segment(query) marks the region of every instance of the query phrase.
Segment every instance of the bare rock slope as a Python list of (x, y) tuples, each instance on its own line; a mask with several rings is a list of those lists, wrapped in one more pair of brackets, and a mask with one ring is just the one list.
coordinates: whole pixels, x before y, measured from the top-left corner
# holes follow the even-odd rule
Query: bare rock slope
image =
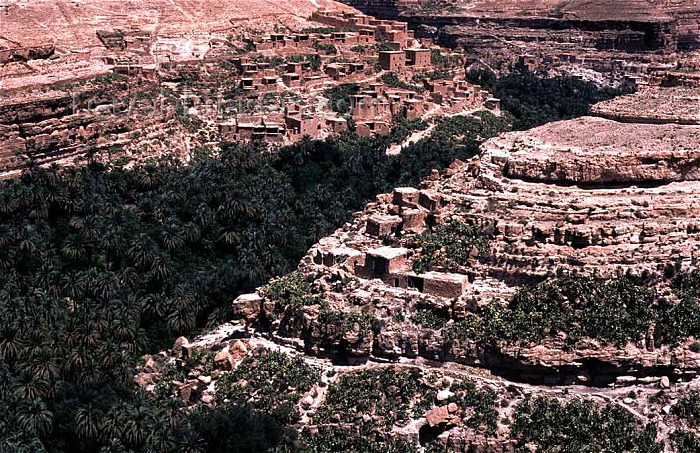
[(295, 0), (283, 2), (248, 0), (179, 0), (175, 1), (157, 0), (142, 1), (130, 0), (125, 1), (109, 0), (39, 0), (31, 1), (5, 0), (0, 4), (2, 19), (0, 49), (3, 43), (8, 47), (31, 47), (53, 43), (57, 49), (82, 51), (101, 46), (95, 31), (121, 29), (126, 31), (137, 29), (164, 36), (191, 33), (208, 33), (230, 28), (231, 21), (265, 19), (269, 24), (293, 18), (308, 19), (313, 12), (321, 8), (342, 9), (348, 8), (330, 0), (311, 1), (307, 0)]

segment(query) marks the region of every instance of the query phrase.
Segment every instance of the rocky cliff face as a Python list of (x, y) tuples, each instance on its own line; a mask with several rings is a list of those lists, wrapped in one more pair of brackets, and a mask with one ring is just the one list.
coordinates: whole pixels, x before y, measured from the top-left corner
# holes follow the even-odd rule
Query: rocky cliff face
[(125, 156), (140, 147), (142, 155), (158, 155), (167, 148), (149, 146), (149, 140), (159, 141), (158, 136), (167, 132), (173, 141), (180, 140), (182, 126), (176, 121), (172, 111), (155, 112), (151, 115), (127, 114), (128, 106), (114, 104), (125, 99), (145, 99), (147, 95), (157, 92), (157, 86), (139, 83), (118, 82), (107, 87), (94, 85), (89, 80), (84, 85), (62, 90), (28, 90), (15, 93), (0, 101), (0, 167), (7, 176), (22, 168), (29, 159), (41, 164), (60, 161), (65, 162), (82, 157), (89, 152), (103, 152), (114, 157)]
[(597, 116), (621, 122), (626, 122), (646, 124), (675, 124), (696, 125), (700, 124), (700, 90), (685, 87), (673, 88), (645, 87), (634, 94), (615, 99), (597, 104), (592, 107), (592, 113)]
[(699, 32), (697, 19), (700, 9), (696, 2), (680, 0), (674, 3), (631, 0), (616, 2), (606, 0), (590, 1), (535, 0), (531, 1), (489, 0), (446, 2), (422, 2), (395, 0), (348, 0), (349, 4), (367, 12), (389, 18), (399, 18), (407, 21), (421, 33), (439, 37), (443, 45), (458, 47), (464, 50), (469, 57), (469, 63), (478, 63), (496, 71), (506, 71), (517, 64), (532, 69), (568, 68), (575, 64), (579, 75), (582, 68), (602, 74), (606, 79), (623, 76), (638, 77), (648, 74), (658, 65), (676, 65), (679, 59), (673, 53), (697, 48)]
[[(693, 339), (667, 346), (654, 339), (653, 326), (644, 338), (620, 345), (585, 337), (572, 346), (563, 336), (509, 346), (507, 342), (485, 345), (458, 334), (459, 321), (471, 319), (469, 313), (489, 305), (493, 299), (508, 300), (524, 285), (569, 275), (609, 279), (626, 276), (653, 281), (659, 293), (672, 298), (667, 279), (678, 272), (696, 267), (700, 243), (698, 165), (700, 127), (674, 124), (621, 123), (593, 116), (549, 124), (526, 132), (509, 133), (484, 143), (480, 157), (469, 162), (456, 162), (444, 177), (435, 176), (417, 188), (401, 188), (380, 197), (355, 217), (356, 221), (319, 242), (301, 263), (299, 271), (316, 296), (290, 308), (268, 290), (238, 299), (233, 307), (251, 326), (266, 326), (286, 341), (296, 338), (307, 353), (330, 356), (353, 364), (375, 357), (395, 360), (404, 357), (458, 362), (482, 366), (517, 380), (540, 383), (557, 382), (608, 383), (623, 375), (644, 376), (675, 372), (679, 378), (700, 369), (700, 355), (690, 348)], [(426, 272), (417, 266), (425, 261), (429, 243), (423, 239), (426, 230), (454, 223), (488, 229), (491, 236), (488, 255), (479, 252), (477, 242), (459, 264), (443, 262)], [(450, 255), (444, 243), (435, 256)]]
[[(279, 20), (293, 23), (300, 18), (308, 17), (319, 8), (338, 9), (350, 9), (331, 0), (308, 1), (296, 0), (284, 3), (262, 2), (251, 0), (178, 0), (174, 1), (158, 0), (143, 1), (88, 0), (79, 2), (68, 0), (40, 0), (29, 2), (14, 0), (5, 0), (1, 6), (3, 32), (0, 38), (0, 50), (5, 39), (7, 48), (30, 48), (52, 43), (62, 50), (91, 51), (98, 50), (101, 45), (96, 30), (119, 30), (126, 31), (139, 30), (172, 37), (190, 34), (210, 33), (230, 27), (232, 20), (244, 20), (248, 21), (264, 19), (274, 14)], [(45, 33), (46, 27), (50, 27), (52, 33)], [(34, 20), (25, 20), (30, 16)]]

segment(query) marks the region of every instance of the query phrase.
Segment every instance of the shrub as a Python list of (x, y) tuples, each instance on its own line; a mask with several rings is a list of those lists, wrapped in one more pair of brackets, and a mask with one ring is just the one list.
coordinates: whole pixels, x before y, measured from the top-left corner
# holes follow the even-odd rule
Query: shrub
[(370, 432), (357, 432), (351, 429), (333, 426), (335, 427), (321, 427), (318, 432), (308, 436), (304, 440), (300, 453), (334, 453), (338, 452), (351, 453), (417, 453), (417, 449), (415, 443), (397, 437), (389, 436), (379, 439), (375, 438)]
[(284, 277), (275, 280), (262, 288), (261, 293), (263, 296), (275, 302), (275, 313), (281, 313), (296, 310), (303, 306), (320, 304), (320, 300), (319, 296), (312, 295), (310, 284), (300, 272), (296, 271)]
[(651, 288), (637, 284), (626, 278), (609, 280), (604, 282), (583, 278), (571, 279), (565, 278), (549, 281), (520, 289), (507, 305), (495, 300), (476, 314), (471, 314), (464, 320), (457, 323), (450, 329), (448, 336), (453, 339), (470, 340), (495, 344), (501, 340), (510, 343), (535, 342), (564, 333), (569, 346), (584, 337), (597, 339), (622, 346), (628, 342), (642, 339), (658, 316), (659, 306), (655, 291)]
[(485, 230), (469, 225), (453, 221), (444, 225), (440, 225), (431, 232), (426, 233), (419, 238), (418, 242), (422, 250), (420, 258), (414, 263), (413, 270), (419, 274), (436, 268), (442, 268), (453, 271), (457, 270), (461, 266), (466, 265), (474, 248), (478, 250), (480, 256), (488, 253), (491, 235)]
[(696, 427), (700, 425), (700, 391), (696, 390), (692, 390), (685, 394), (684, 394), (672, 408), (672, 413), (677, 416), (682, 418), (691, 426)]
[(695, 432), (686, 430), (674, 430), (670, 435), (670, 439), (676, 453), (697, 453), (700, 449), (700, 437)]
[(360, 338), (364, 338), (371, 333), (372, 321), (373, 318), (369, 315), (365, 313), (355, 312), (348, 312), (336, 311), (328, 309), (321, 310), (319, 317), (319, 322), (324, 325), (334, 325), (340, 327), (340, 334), (343, 335), (353, 331), (357, 328)]
[(450, 389), (454, 394), (448, 401), (456, 403), (460, 408), (467, 409), (466, 425), (476, 430), (484, 427), (487, 433), (492, 435), (496, 433), (498, 417), (499, 413), (496, 409), (497, 393), (488, 388), (478, 389), (474, 383), (469, 381), (461, 381), (452, 385)]
[(216, 382), (216, 398), (217, 404), (235, 404), (240, 407), (249, 407), (254, 410), (260, 410), (270, 414), (284, 424), (296, 421), (298, 417), (295, 407), (302, 395), (310, 390), (313, 385), (319, 381), (320, 377), (319, 371), (307, 365), (301, 357), (292, 357), (284, 353), (275, 351), (259, 351), (248, 357), (232, 372), (224, 375)]
[(421, 394), (426, 393), (428, 389), (420, 380), (422, 373), (419, 369), (402, 370), (387, 369), (379, 371), (370, 370), (346, 374), (342, 376), (328, 389), (325, 402), (318, 410), (315, 420), (320, 423), (328, 423), (334, 413), (343, 422), (352, 423), (358, 413), (381, 417), (385, 427), (391, 427), (398, 419), (408, 420), (410, 416), (411, 402)]
[(642, 425), (633, 415), (623, 408), (612, 403), (599, 408), (593, 401), (576, 398), (568, 402), (542, 397), (526, 399), (517, 406), (512, 427), (512, 434), (519, 448), (523, 448), (527, 445), (534, 445), (537, 451), (556, 452), (564, 451), (575, 452), (630, 452), (659, 453), (664, 449), (656, 440), (657, 430), (654, 424)]
[(412, 316), (411, 320), (416, 324), (430, 329), (439, 329), (445, 326), (445, 325), (450, 319), (449, 314), (440, 311), (428, 310), (421, 310)]

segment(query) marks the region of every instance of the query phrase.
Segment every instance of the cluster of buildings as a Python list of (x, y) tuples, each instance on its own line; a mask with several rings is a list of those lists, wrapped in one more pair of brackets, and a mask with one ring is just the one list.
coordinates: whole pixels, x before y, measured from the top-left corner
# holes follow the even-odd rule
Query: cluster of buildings
[(398, 51), (406, 48), (411, 41), (415, 39), (414, 32), (408, 29), (407, 23), (390, 20), (379, 20), (363, 14), (352, 14), (321, 10), (312, 15), (312, 21), (328, 26), (329, 32), (307, 33), (296, 33), (292, 34), (276, 33), (266, 36), (247, 39), (248, 44), (258, 52), (272, 50), (308, 48), (320, 48), (331, 45), (345, 45), (356, 46), (371, 45), (381, 41), (385, 47)]
[(465, 274), (433, 271), (418, 274), (412, 271), (410, 254), (416, 256), (406, 248), (399, 246), (386, 246), (386, 240), (394, 237), (401, 232), (420, 233), (426, 230), (428, 217), (433, 213), (439, 213), (446, 204), (441, 195), (431, 190), (419, 190), (408, 187), (394, 189), (391, 202), (398, 210), (398, 214), (375, 212), (366, 217), (365, 228), (351, 245), (346, 245), (333, 236), (325, 238), (310, 252), (315, 264), (330, 267), (345, 267), (363, 279), (379, 279), (389, 287), (415, 291), (435, 297), (452, 298), (460, 297), (470, 285), (470, 276)]
[[(155, 82), (170, 82), (173, 90), (183, 96), (214, 95), (218, 86), (228, 85), (238, 107), (212, 110), (187, 107), (188, 112), (207, 122), (216, 129), (222, 141), (262, 140), (274, 143), (291, 143), (305, 136), (318, 139), (347, 130), (350, 118), (361, 136), (389, 134), (397, 115), (410, 120), (423, 119), (438, 110), (447, 113), (455, 113), (484, 102), (478, 88), (467, 83), (448, 80), (414, 79), (414, 75), (428, 75), (432, 69), (432, 50), (427, 47), (421, 47), (405, 23), (392, 20), (379, 20), (366, 15), (321, 10), (314, 13), (311, 20), (320, 26), (303, 33), (273, 33), (266, 35), (240, 34), (241, 41), (246, 44), (249, 51), (241, 55), (234, 48), (220, 49), (212, 42), (208, 43), (207, 53), (196, 59), (163, 59), (146, 52), (151, 35), (142, 32), (100, 31), (98, 37), (104, 46), (111, 51), (105, 62), (118, 74), (151, 79)], [(339, 109), (325, 102), (325, 89), (353, 83), (361, 88), (348, 99), (347, 109)], [(178, 43), (161, 39), (156, 50), (177, 55), (181, 50)], [(390, 87), (380, 77), (387, 72), (393, 73), (402, 82)], [(197, 78), (195, 84), (181, 83), (191, 71)], [(269, 98), (279, 99), (271, 110), (266, 104)], [(204, 73), (211, 83), (198, 79)]]
[[(398, 116), (411, 120), (423, 119), (430, 111), (439, 109), (443, 114), (456, 114), (465, 110), (482, 106), (495, 110), (500, 108), (499, 102), (477, 86), (464, 81), (444, 80), (424, 80), (421, 92), (407, 89), (389, 87), (380, 82), (370, 83), (363, 89), (350, 97), (348, 116), (354, 120), (356, 131), (360, 136), (386, 135), (390, 133), (394, 119)], [(348, 129), (348, 120), (342, 116), (328, 108), (319, 110), (316, 105), (300, 102), (285, 107), (283, 112), (268, 112), (245, 116), (238, 116), (232, 120), (224, 122), (219, 125), (220, 136), (226, 141), (262, 140), (278, 143), (290, 143), (307, 136), (315, 139), (342, 132)]]
[[(274, 69), (267, 63), (252, 62), (249, 57), (239, 57), (234, 62), (242, 75), (241, 82), (244, 92), (254, 96), (273, 92), (284, 93), (290, 89), (301, 87), (298, 91), (303, 100), (292, 100), (289, 106), (284, 106), (284, 112), (261, 112), (257, 115), (241, 116), (218, 125), (221, 138), (228, 141), (263, 140), (271, 142), (291, 143), (306, 135), (312, 138), (319, 138), (344, 131), (348, 128), (348, 121), (330, 108), (319, 109), (312, 87), (319, 82), (336, 82), (364, 70), (366, 64), (360, 61), (328, 63), (315, 72), (308, 62), (289, 62)], [(434, 80), (427, 78), (413, 89), (390, 87), (378, 79), (362, 84), (359, 92), (350, 96), (347, 115), (354, 120), (356, 131), (360, 136), (384, 135), (390, 133), (394, 119), (398, 116), (411, 120), (423, 119), (431, 110), (440, 109), (441, 113), (454, 114), (483, 104), (494, 110), (500, 109), (498, 100), (490, 98), (476, 86), (465, 81), (447, 80)], [(386, 70), (409, 76), (415, 68), (426, 69), (430, 67), (430, 49), (406, 49), (402, 51), (383, 51), (379, 53), (379, 60), (390, 62)], [(391, 61), (397, 61), (399, 66), (392, 66)], [(391, 57), (384, 60), (383, 55)]]
[(324, 46), (335, 45), (370, 45), (376, 42), (374, 31), (363, 31), (356, 32), (307, 33), (297, 34), (274, 34), (254, 39), (249, 39), (248, 42), (257, 52), (271, 50), (309, 48), (320, 48)]
[(335, 11), (330, 11), (322, 10), (317, 12), (312, 16), (312, 20), (341, 30), (349, 30), (355, 33), (369, 35), (373, 36), (373, 41), (379, 41), (384, 43), (389, 46), (394, 50), (400, 50), (406, 48), (410, 40), (415, 38), (414, 32), (408, 29), (407, 23), (393, 20), (384, 20), (378, 19), (362, 14), (356, 14), (342, 13)]
[(232, 142), (255, 140), (261, 140), (271, 143), (289, 143), (297, 141), (306, 136), (318, 138), (332, 134), (337, 134), (347, 130), (348, 126), (346, 119), (328, 112), (313, 112), (305, 111), (299, 106), (287, 107), (283, 113), (276, 113), (265, 115), (240, 116), (232, 120), (219, 123), (219, 132), (222, 140)]

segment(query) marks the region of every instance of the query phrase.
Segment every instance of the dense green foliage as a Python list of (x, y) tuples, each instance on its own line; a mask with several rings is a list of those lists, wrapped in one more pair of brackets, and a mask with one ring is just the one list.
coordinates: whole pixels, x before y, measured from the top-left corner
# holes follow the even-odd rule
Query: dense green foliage
[(191, 423), (195, 433), (201, 436), (202, 444), (206, 451), (233, 453), (256, 453), (280, 446), (291, 446), (298, 435), (289, 425), (299, 419), (296, 405), (299, 400), (320, 378), (319, 371), (305, 364), (304, 360), (299, 357), (293, 358), (284, 353), (264, 350), (255, 352), (244, 360), (236, 370), (221, 377), (216, 383), (217, 406), (214, 410), (206, 408), (194, 410), (184, 421)]
[(513, 72), (497, 79), (492, 72), (476, 71), (468, 74), (471, 81), (478, 83), (501, 100), (501, 107), (511, 113), (516, 119), (513, 128), (523, 130), (554, 121), (588, 115), (591, 104), (633, 91), (631, 87), (612, 88), (601, 88), (597, 84), (575, 78), (562, 76), (548, 77), (530, 72)]
[[(700, 391), (693, 389), (681, 395), (677, 403), (672, 406), (671, 410), (671, 414), (677, 417), (682, 427), (673, 431), (670, 435), (670, 439), (676, 453), (694, 453), (700, 451), (700, 433), (697, 432), (700, 425)], [(690, 288), (682, 284), (681, 288), (691, 289), (695, 295), (697, 275), (692, 275), (688, 281), (685, 276), (680, 279), (686, 281), (678, 283), (689, 283)]]
[(428, 329), (440, 329), (450, 320), (449, 313), (433, 310), (420, 310), (410, 318), (416, 324)]
[[(115, 442), (139, 453), (167, 439), (172, 448), (158, 447), (156, 451), (232, 451), (217, 443), (214, 428), (240, 421), (228, 434), (246, 439), (249, 421), (270, 418), (233, 405), (211, 416), (221, 424), (197, 423), (198, 417), (182, 419), (161, 402), (151, 401), (135, 393), (132, 380), (134, 366), (141, 354), (170, 346), (175, 336), (230, 318), (229, 307), (233, 297), (293, 268), (311, 244), (343, 223), (370, 198), (397, 185), (415, 184), (434, 168), (444, 168), (456, 158), (467, 158), (476, 152), (479, 140), (508, 128), (508, 122), (485, 114), (483, 118), (444, 123), (435, 137), (410, 146), (397, 157), (385, 156), (388, 138), (365, 139), (352, 135), (321, 141), (305, 140), (271, 154), (254, 144), (227, 148), (219, 158), (204, 153), (188, 166), (173, 162), (148, 163), (128, 169), (115, 164), (108, 168), (98, 164), (66, 170), (31, 168), (18, 179), (0, 184), (0, 311), (3, 321), (0, 327), (0, 429), (3, 451), (35, 451), (94, 452)], [(299, 293), (272, 287), (282, 298), (296, 303)], [(460, 138), (454, 139), (446, 129), (460, 127)], [(13, 428), (22, 422), (28, 427), (22, 433)], [(138, 426), (126, 422), (143, 417)], [(181, 447), (192, 440), (192, 450)]]
[(373, 433), (368, 429), (357, 432), (351, 431), (338, 427), (321, 427), (319, 431), (306, 439), (299, 453), (335, 453), (339, 452), (348, 453), (417, 453), (416, 443), (396, 437), (382, 436), (383, 438), (377, 439)]
[(466, 409), (465, 424), (470, 427), (476, 430), (484, 428), (486, 433), (490, 435), (495, 434), (497, 428), (498, 414), (496, 407), (497, 394), (493, 390), (486, 388), (482, 389), (478, 389), (475, 384), (469, 381), (460, 381), (453, 384), (449, 389), (455, 394), (449, 398), (448, 402), (454, 402), (460, 407)]
[(319, 322), (327, 329), (334, 329), (337, 334), (342, 337), (348, 333), (352, 332), (356, 334), (361, 338), (366, 337), (370, 333), (372, 325), (372, 319), (371, 315), (366, 314), (354, 311), (349, 312), (337, 311), (325, 308), (319, 313)]
[(375, 371), (369, 370), (341, 376), (328, 390), (324, 404), (318, 411), (315, 419), (320, 423), (327, 423), (335, 418), (342, 422), (353, 423), (357, 413), (380, 417), (385, 427), (390, 427), (397, 421), (408, 421), (411, 417), (411, 408), (414, 400), (425, 398), (431, 402), (435, 395), (427, 392), (428, 388), (420, 382), (421, 371), (417, 369), (403, 370), (388, 369), (381, 371)]
[(698, 295), (700, 295), (700, 272), (694, 271), (689, 273), (681, 274), (673, 280), (673, 288), (680, 302), (676, 304), (669, 305), (662, 314), (659, 322), (660, 328), (659, 334), (663, 337), (664, 341), (671, 344), (678, 343), (692, 336), (700, 339), (700, 305), (698, 302)]
[(359, 84), (349, 83), (335, 86), (324, 91), (324, 96), (329, 99), (329, 106), (333, 111), (344, 114), (349, 112), (352, 105), (352, 96), (358, 94), (360, 90)]
[(695, 427), (700, 426), (700, 391), (696, 390), (692, 390), (685, 394), (684, 394), (672, 408), (672, 413), (677, 416), (682, 418), (690, 425)]
[(330, 44), (320, 44), (317, 42), (314, 43), (314, 48), (318, 51), (323, 52), (327, 55), (336, 55), (338, 52), (337, 48), (334, 45)]
[(409, 84), (401, 80), (396, 73), (392, 72), (388, 72), (382, 75), (381, 79), (384, 84), (389, 87), (397, 88), (415, 91), (419, 92), (423, 91), (423, 88), (418, 86)]
[(432, 231), (417, 237), (418, 246), (422, 249), (420, 258), (413, 264), (413, 270), (419, 274), (430, 270), (439, 269), (454, 271), (467, 264), (470, 257), (474, 251), (479, 255), (484, 255), (488, 253), (491, 234), (487, 230), (453, 221), (448, 223), (439, 225)]
[(394, 125), (390, 133), (387, 138), (390, 143), (401, 143), (409, 137), (413, 132), (427, 129), (429, 125), (421, 119), (407, 120), (402, 115), (397, 115), (393, 120)]
[(646, 285), (638, 284), (627, 278), (600, 281), (584, 278), (548, 280), (538, 285), (523, 288), (505, 305), (495, 301), (477, 314), (470, 314), (466, 320), (454, 324), (451, 334), (458, 338), (492, 343), (502, 340), (512, 343), (526, 343), (535, 342), (562, 333), (566, 335), (567, 342), (570, 346), (584, 337), (597, 339), (622, 346), (628, 342), (643, 339), (652, 323), (663, 309), (654, 290)]
[(261, 292), (263, 296), (275, 302), (275, 313), (297, 312), (302, 306), (319, 304), (321, 302), (318, 297), (313, 295), (309, 283), (300, 272), (296, 271), (284, 277), (275, 280), (264, 287)]
[(512, 433), (515, 438), (520, 452), (533, 451), (526, 447), (527, 444), (534, 445), (539, 453), (597, 453), (601, 452), (620, 453), (628, 452), (645, 453), (660, 453), (664, 449), (656, 441), (656, 425), (641, 425), (631, 413), (618, 405), (610, 404), (600, 409), (592, 400), (575, 399), (564, 403), (558, 400), (540, 397), (525, 400), (518, 405), (515, 412)]
[(700, 449), (700, 436), (695, 432), (681, 429), (673, 431), (670, 435), (670, 439), (673, 446), (673, 451), (677, 453), (697, 453)]
[(250, 406), (257, 411), (261, 410), (274, 416), (282, 426), (297, 421), (298, 417), (295, 407), (302, 395), (310, 389), (312, 385), (319, 381), (320, 373), (306, 365), (302, 357), (292, 358), (285, 353), (265, 351), (248, 357), (232, 373), (224, 375), (216, 384), (216, 397), (219, 402), (234, 402), (240, 407)]
[[(324, 404), (320, 408), (314, 420), (322, 425), (319, 433), (309, 436), (305, 439), (311, 451), (393, 451), (399, 441), (385, 436), (375, 440), (373, 434), (379, 426), (382, 432), (390, 432), (394, 425), (402, 426), (413, 418), (424, 416), (429, 411), (439, 406), (455, 403), (460, 410), (454, 414), (463, 420), (465, 426), (489, 436), (495, 435), (497, 427), (496, 393), (488, 388), (480, 389), (471, 381), (457, 381), (451, 384), (443, 383), (443, 388), (450, 390), (451, 395), (447, 401), (437, 402), (435, 390), (428, 382), (420, 369), (401, 369), (387, 368), (382, 370), (370, 370), (342, 375), (328, 390)], [(359, 437), (352, 429), (343, 431), (324, 424), (337, 423), (356, 424), (363, 435)], [(421, 435), (421, 442), (429, 446), (435, 442), (439, 430)]]

